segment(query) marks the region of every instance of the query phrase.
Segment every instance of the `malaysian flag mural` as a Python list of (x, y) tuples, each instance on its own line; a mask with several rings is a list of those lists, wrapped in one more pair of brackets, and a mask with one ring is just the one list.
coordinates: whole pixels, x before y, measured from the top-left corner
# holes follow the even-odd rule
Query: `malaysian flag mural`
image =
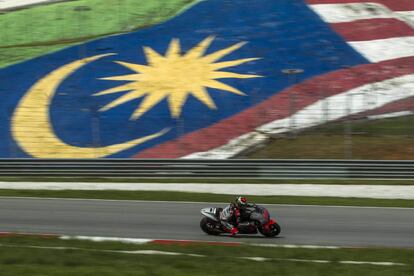
[(342, 0), (253, 0), (207, 0), (200, 1), (167, 22), (137, 31), (99, 39), (20, 63), (0, 70), (0, 111), (0, 157), (51, 158), (228, 158), (253, 145), (264, 142), (270, 135), (302, 129), (357, 114), (403, 111), (410, 108), (414, 89), (414, 0), (384, 0), (364, 1)]

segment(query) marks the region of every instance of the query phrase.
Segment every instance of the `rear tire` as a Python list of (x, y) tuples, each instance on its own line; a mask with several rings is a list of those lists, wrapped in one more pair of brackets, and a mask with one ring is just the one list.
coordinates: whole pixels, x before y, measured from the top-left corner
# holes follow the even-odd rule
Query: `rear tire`
[(200, 228), (206, 233), (210, 235), (218, 235), (221, 233), (215, 227), (215, 225), (218, 223), (206, 217), (203, 217), (200, 222)]

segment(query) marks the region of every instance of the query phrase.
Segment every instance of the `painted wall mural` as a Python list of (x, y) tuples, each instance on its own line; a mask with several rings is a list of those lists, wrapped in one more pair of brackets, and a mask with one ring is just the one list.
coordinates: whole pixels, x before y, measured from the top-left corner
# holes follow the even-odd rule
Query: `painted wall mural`
[[(394, 1), (378, 0), (368, 4), (364, 1), (270, 0), (244, 1), (207, 0), (199, 2), (177, 16), (161, 24), (125, 34), (108, 36), (0, 69), (0, 158), (16, 157), (31, 158), (158, 158), (203, 157), (226, 158), (237, 152), (237, 147), (244, 137), (258, 141), (263, 133), (276, 133), (282, 129), (302, 128), (346, 116), (343, 95), (354, 89), (360, 90), (371, 85), (387, 85), (387, 81), (400, 82), (399, 88), (406, 87), (405, 93), (395, 93), (395, 86), (387, 88), (392, 95), (377, 102), (368, 108), (376, 111), (387, 104), (413, 96), (414, 52), (414, 32), (408, 15), (414, 8), (414, 3), (401, 1), (398, 7)], [(390, 23), (381, 25), (386, 31), (366, 30), (378, 24), (378, 11), (394, 15), (399, 12), (398, 18), (380, 18)], [(329, 114), (322, 114), (321, 101), (328, 98), (338, 107)], [(357, 17), (347, 9), (349, 5), (360, 10)], [(382, 51), (391, 45), (398, 50), (391, 53)], [(400, 26), (398, 35), (393, 30), (394, 26)], [(368, 5), (377, 12), (365, 11)], [(402, 23), (407, 33), (401, 33)], [(366, 111), (361, 108), (351, 112)], [(300, 69), (296, 73), (288, 69)]]

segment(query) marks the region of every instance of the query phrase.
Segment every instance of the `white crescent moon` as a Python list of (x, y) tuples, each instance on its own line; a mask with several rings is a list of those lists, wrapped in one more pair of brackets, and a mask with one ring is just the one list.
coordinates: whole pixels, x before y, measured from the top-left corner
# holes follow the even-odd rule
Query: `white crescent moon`
[(103, 147), (90, 148), (86, 147), (78, 147), (67, 144), (57, 137), (51, 124), (49, 113), (49, 109), (53, 97), (59, 85), (70, 75), (83, 66), (96, 60), (114, 54), (106, 54), (102, 55), (98, 55), (73, 62), (63, 66), (48, 74), (31, 87), (24, 97), (20, 101), (12, 117), (12, 134), (15, 140), (24, 151), (34, 157), (41, 158), (98, 158), (107, 156), (127, 149), (163, 135), (169, 130), (165, 129), (154, 134), (123, 143), (111, 145)]

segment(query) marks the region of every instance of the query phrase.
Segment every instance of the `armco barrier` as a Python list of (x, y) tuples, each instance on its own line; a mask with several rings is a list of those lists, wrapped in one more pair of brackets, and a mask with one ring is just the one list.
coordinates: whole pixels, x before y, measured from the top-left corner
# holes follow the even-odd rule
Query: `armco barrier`
[(58, 159), (0, 159), (0, 176), (86, 176), (119, 177), (168, 178), (343, 178), (388, 179), (414, 179), (414, 161), (400, 161), (322, 160), (199, 160), (177, 159)]

